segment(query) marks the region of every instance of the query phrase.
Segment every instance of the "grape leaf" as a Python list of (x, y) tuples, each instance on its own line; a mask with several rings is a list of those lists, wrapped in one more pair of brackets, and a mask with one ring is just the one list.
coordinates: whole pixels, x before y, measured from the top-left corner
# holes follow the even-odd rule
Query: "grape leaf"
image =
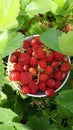
[(22, 42), (24, 38), (24, 37), (21, 33), (13, 31), (7, 31), (3, 32), (0, 36), (0, 52), (3, 58), (4, 57), (8, 55), (12, 52), (16, 50), (15, 49), (19, 48), (22, 44)]
[(10, 28), (17, 26), (17, 22), (16, 18), (18, 15), (20, 8), (20, 0), (14, 1), (16, 0), (0, 0), (0, 31), (3, 31)]
[(43, 43), (48, 47), (54, 50), (59, 51), (60, 51), (58, 44), (58, 38), (61, 34), (62, 33), (58, 30), (54, 28), (50, 28), (50, 29), (40, 35), (40, 38)]
[(73, 56), (73, 31), (71, 31), (67, 33), (62, 33), (62, 35), (58, 37), (58, 40), (59, 48), (61, 51), (63, 53), (67, 55), (69, 55)]
[[(34, 15), (39, 13), (44, 14), (49, 11), (49, 0), (45, 0), (45, 5), (43, 0), (33, 0), (26, 6), (25, 11), (30, 18), (34, 17)], [(42, 7), (41, 5), (42, 3)]]
[(0, 107), (0, 122), (5, 122), (14, 121), (19, 122), (20, 118), (19, 120), (19, 116), (10, 109)]
[(57, 95), (56, 100), (57, 104), (61, 105), (61, 106), (70, 111), (73, 113), (73, 90), (65, 90), (61, 92), (60, 92), (58, 96)]

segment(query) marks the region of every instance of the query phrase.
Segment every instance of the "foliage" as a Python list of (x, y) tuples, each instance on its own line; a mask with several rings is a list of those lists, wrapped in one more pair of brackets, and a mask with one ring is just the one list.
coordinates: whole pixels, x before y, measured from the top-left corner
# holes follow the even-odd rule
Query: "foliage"
[[(42, 0), (9, 0), (3, 1), (5, 0), (0, 0), (0, 130), (73, 130), (73, 77), (73, 47), (72, 43), (73, 39), (73, 0), (45, 0), (45, 2)], [(35, 34), (39, 34), (41, 40), (45, 45), (50, 47), (51, 49), (56, 50), (70, 56), (71, 57), (71, 61), (72, 67), (69, 79), (63, 87), (59, 92), (55, 93), (54, 97), (50, 98), (46, 97), (42, 98), (36, 98), (21, 94), (18, 90), (15, 89), (13, 85), (9, 81), (6, 69), (9, 54), (11, 53), (21, 46), (23, 41), (25, 37), (30, 35), (34, 35)], [(69, 25), (71, 29), (67, 34), (66, 30), (66, 25)], [(25, 34), (23, 31), (25, 31), (26, 30)]]

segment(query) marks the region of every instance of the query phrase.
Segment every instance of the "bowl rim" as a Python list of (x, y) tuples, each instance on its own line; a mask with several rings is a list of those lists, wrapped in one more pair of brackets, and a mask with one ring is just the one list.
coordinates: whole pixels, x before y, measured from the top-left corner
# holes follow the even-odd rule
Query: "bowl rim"
[[(32, 97), (40, 97), (38, 98), (42, 97), (46, 97), (48, 95), (44, 94), (45, 93), (44, 92), (39, 92), (36, 94), (25, 94)], [(68, 79), (70, 74), (70, 70), (67, 74), (65, 79), (58, 89), (55, 90), (55, 94), (57, 92), (64, 86)], [(20, 91), (20, 87), (16, 82), (12, 81), (9, 81), (13, 84), (11, 85), (14, 85), (15, 88)], [(39, 36), (41, 35), (35, 34), (37, 35), (32, 35), (25, 38), (23, 39), (25, 40), (29, 39), (29, 40), (33, 38), (34, 37)], [(10, 58), (12, 53), (11, 53), (8, 58), (8, 65), (10, 62)], [(68, 55), (68, 62), (71, 63), (70, 57)], [(10, 71), (11, 70), (7, 69), (8, 75), (10, 75)], [(43, 94), (42, 94), (40, 93), (44, 93)]]

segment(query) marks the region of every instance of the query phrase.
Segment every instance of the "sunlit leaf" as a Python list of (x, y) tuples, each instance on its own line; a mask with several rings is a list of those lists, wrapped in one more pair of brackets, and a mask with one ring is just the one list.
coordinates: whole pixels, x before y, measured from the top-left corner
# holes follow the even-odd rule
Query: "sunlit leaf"
[[(0, 31), (2, 31), (6, 29), (11, 28), (17, 25), (17, 21), (16, 18), (18, 15), (20, 8), (20, 2), (19, 4), (20, 0), (15, 0), (17, 1), (13, 0), (0, 0)], [(15, 7), (15, 8), (14, 9), (14, 7)]]
[(73, 56), (73, 31), (71, 31), (67, 33), (62, 33), (62, 34), (58, 39), (59, 49), (60, 49), (62, 53)]
[(45, 32), (40, 35), (40, 38), (43, 43), (50, 48), (55, 50), (60, 51), (58, 43), (58, 38), (61, 34), (61, 32), (60, 31), (55, 29), (56, 28), (50, 28), (52, 29), (47, 29), (49, 30)]
[(19, 48), (22, 44), (24, 37), (21, 33), (13, 31), (7, 31), (3, 32), (0, 36), (0, 53), (2, 56), (3, 57), (7, 56), (8, 55), (12, 52), (16, 50), (15, 49)]

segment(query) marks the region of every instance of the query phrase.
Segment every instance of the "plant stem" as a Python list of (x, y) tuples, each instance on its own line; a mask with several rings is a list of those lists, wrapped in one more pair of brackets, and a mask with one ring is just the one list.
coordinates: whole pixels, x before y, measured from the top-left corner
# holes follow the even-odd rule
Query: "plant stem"
[(39, 106), (37, 102), (35, 103), (39, 109), (40, 110), (42, 111), (44, 115), (51, 119), (54, 123), (58, 124), (58, 122), (53, 118), (49, 115)]

